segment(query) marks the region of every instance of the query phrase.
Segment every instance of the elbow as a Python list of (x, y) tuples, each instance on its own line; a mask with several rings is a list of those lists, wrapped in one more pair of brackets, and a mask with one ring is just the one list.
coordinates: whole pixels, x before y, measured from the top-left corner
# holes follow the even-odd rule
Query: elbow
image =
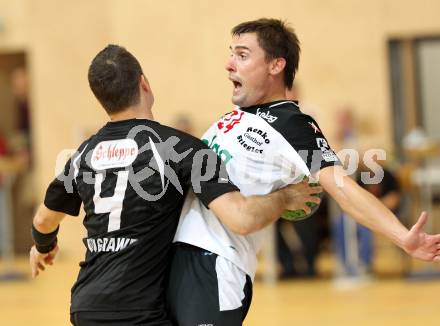
[(229, 225), (227, 226), (229, 230), (238, 235), (242, 236), (246, 236), (253, 232), (249, 225), (242, 223), (238, 225)]
[(238, 235), (242, 236), (246, 236), (257, 231), (263, 227), (259, 222), (261, 219), (255, 212), (254, 210), (250, 209), (250, 205), (246, 198), (242, 197), (237, 201), (231, 210), (228, 211), (227, 218), (220, 218), (222, 222), (229, 230)]
[(247, 216), (240, 216), (240, 220), (234, 223), (224, 223), (227, 228), (234, 233), (241, 236), (246, 236), (256, 231), (255, 227), (249, 221), (251, 220), (247, 218)]
[(243, 226), (234, 231), (233, 232), (237, 234), (242, 236), (246, 236), (254, 232), (255, 231), (250, 228), (246, 226)]
[(55, 224), (53, 220), (46, 218), (42, 215), (37, 213), (33, 221), (33, 224), (35, 228), (39, 231), (43, 233), (49, 233), (53, 231), (58, 225), (59, 224)]
[(250, 216), (241, 216), (241, 224), (236, 226), (232, 231), (237, 234), (242, 236), (246, 236), (251, 234), (261, 229), (262, 227), (256, 224), (255, 221), (254, 217)]
[(34, 219), (33, 222), (34, 227), (39, 231), (43, 233), (47, 233), (45, 231), (49, 229), (50, 229), (50, 223), (46, 220), (37, 215)]

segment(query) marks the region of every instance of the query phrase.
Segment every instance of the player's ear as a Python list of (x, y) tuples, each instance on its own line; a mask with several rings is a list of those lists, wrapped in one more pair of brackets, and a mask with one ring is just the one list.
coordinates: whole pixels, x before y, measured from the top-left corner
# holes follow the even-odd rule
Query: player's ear
[(151, 88), (148, 81), (144, 75), (142, 74), (140, 77), (140, 87), (146, 92), (151, 92)]
[(276, 58), (272, 60), (270, 66), (270, 72), (272, 75), (276, 75), (282, 72), (286, 65), (286, 60), (283, 58)]
[(147, 78), (143, 75), (141, 75), (140, 78), (140, 90), (145, 92), (149, 103), (150, 107), (154, 104), (154, 95), (150, 86)]

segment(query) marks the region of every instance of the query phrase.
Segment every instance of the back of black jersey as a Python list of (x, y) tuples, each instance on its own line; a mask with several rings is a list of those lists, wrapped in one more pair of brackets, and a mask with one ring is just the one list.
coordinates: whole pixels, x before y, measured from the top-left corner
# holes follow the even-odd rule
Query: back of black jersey
[[(76, 283), (72, 289), (71, 311), (89, 311), (130, 310), (153, 310), (163, 309), (163, 283), (168, 261), (168, 256), (185, 196), (190, 184), (194, 155), (201, 150), (211, 151), (196, 138), (161, 125), (153, 121), (134, 119), (109, 123), (81, 146), (66, 166), (64, 177), (54, 180), (47, 191), (45, 203), (48, 208), (74, 215), (78, 214), (79, 206), (83, 201), (85, 213), (84, 224), (87, 230), (87, 237), (83, 240), (87, 249), (85, 261), (81, 263), (81, 269)], [(216, 161), (215, 174), (208, 180), (202, 182), (199, 196), (206, 206), (214, 198), (224, 193), (237, 190), (234, 185), (218, 182), (221, 161)]]

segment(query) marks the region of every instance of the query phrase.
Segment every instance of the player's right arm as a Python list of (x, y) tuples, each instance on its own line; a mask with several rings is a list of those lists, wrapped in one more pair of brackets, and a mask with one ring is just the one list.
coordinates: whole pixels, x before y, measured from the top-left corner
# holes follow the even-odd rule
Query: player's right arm
[(58, 251), (57, 236), (59, 226), (66, 214), (77, 216), (79, 212), (82, 201), (76, 189), (73, 177), (71, 160), (68, 160), (64, 168), (64, 172), (51, 182), (46, 192), (44, 203), (41, 204), (34, 217), (32, 227), (32, 235), (34, 242), (29, 255), (29, 260), (33, 279), (40, 274), (38, 273), (45, 270), (45, 265), (52, 265), (55, 257)]
[(208, 206), (221, 221), (226, 226), (235, 233), (242, 235), (247, 235), (263, 228), (277, 220), (285, 209), (294, 210), (303, 209), (308, 215), (312, 210), (304, 203), (309, 202), (320, 203), (320, 198), (312, 195), (322, 192), (321, 186), (311, 187), (306, 179), (299, 183), (290, 185), (286, 187), (266, 195), (257, 195), (246, 197), (239, 192), (230, 192), (222, 195), (213, 200)]
[(427, 218), (427, 213), (422, 213), (414, 226), (409, 230), (404, 227), (390, 210), (375, 197), (346, 175), (337, 158), (315, 121), (305, 115), (298, 115), (296, 119), (292, 119), (290, 123), (293, 127), (288, 139), (294, 148), (315, 154), (307, 162), (310, 172), (314, 176), (319, 175), (318, 179), (321, 185), (346, 213), (359, 223), (375, 231), (384, 235), (411, 255), (416, 258), (428, 261), (440, 261), (440, 235), (429, 235), (422, 230)]
[(324, 189), (335, 199), (342, 209), (346, 213), (359, 223), (375, 231), (384, 235), (415, 258), (427, 261), (440, 261), (440, 234), (432, 235), (425, 233), (422, 229), (427, 219), (427, 214), (423, 212), (414, 226), (409, 230), (403, 226), (394, 214), (379, 200), (367, 191), (361, 187), (353, 180), (345, 174), (343, 169), (339, 166), (333, 167), (326, 167), (319, 172), (319, 180)]
[(55, 257), (58, 251), (57, 240), (57, 232), (60, 224), (65, 215), (64, 213), (51, 210), (43, 204), (41, 204), (36, 213), (33, 220), (32, 233), (35, 244), (31, 247), (29, 259), (31, 270), (31, 274), (34, 279), (38, 275), (40, 270), (45, 271), (45, 265), (52, 265)]

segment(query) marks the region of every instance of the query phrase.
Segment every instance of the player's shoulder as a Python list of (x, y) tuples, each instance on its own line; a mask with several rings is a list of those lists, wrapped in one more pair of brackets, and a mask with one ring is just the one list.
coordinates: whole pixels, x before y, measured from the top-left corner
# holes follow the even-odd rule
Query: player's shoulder
[(204, 147), (204, 145), (200, 139), (192, 135), (174, 128), (166, 125), (161, 124), (158, 128), (159, 134), (161, 137), (163, 142), (170, 140), (174, 138), (172, 142), (170, 141), (173, 145), (183, 150), (187, 149)]
[(224, 121), (232, 121), (238, 119), (240, 119), (242, 114), (243, 114), (242, 109), (241, 111), (242, 108), (236, 105), (231, 110), (224, 113), (220, 116), (217, 119), (211, 126), (212, 127), (218, 125), (219, 122)]
[(234, 123), (234, 121), (239, 121), (244, 113), (242, 112), (240, 107), (239, 106), (235, 106), (232, 110), (227, 112), (223, 114), (214, 121), (208, 129), (208, 130), (217, 129), (222, 129), (225, 124)]
[(262, 108), (256, 111), (256, 115), (263, 119), (279, 132), (282, 133), (296, 133), (301, 131), (303, 132), (314, 128), (314, 126), (319, 129), (317, 126), (317, 122), (309, 115), (302, 112), (299, 104), (295, 101), (281, 101)]
[(89, 148), (93, 148), (99, 143), (105, 141), (120, 141), (127, 138), (131, 138), (135, 140), (140, 147), (149, 142), (156, 143), (155, 147), (164, 150), (178, 149), (178, 153), (188, 149), (203, 148), (204, 145), (198, 138), (169, 126), (165, 125), (153, 120), (141, 119), (131, 119), (125, 121), (109, 124), (100, 129), (89, 141)]
[(159, 132), (166, 138), (174, 136), (184, 141), (192, 141), (199, 140), (194, 136), (192, 136), (192, 135), (177, 129), (173, 127), (162, 124), (159, 124), (158, 129)]
[(88, 137), (88, 138), (83, 141), (77, 149), (76, 151), (77, 153), (81, 153), (82, 152), (88, 148), (90, 143), (96, 138), (96, 134), (92, 134), (92, 135)]
[(220, 119), (230, 116), (230, 115), (235, 113), (240, 109), (237, 105), (235, 108), (234, 106), (234, 109), (223, 114), (218, 118)]

